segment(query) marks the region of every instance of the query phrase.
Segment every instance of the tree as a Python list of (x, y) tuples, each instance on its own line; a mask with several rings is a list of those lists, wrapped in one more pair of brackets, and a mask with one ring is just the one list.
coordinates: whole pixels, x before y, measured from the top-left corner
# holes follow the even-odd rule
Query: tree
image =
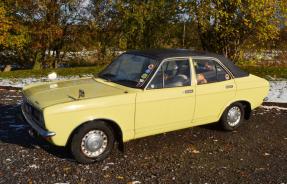
[[(25, 45), (29, 40), (27, 33), (27, 27), (26, 27), (22, 25), (12, 16), (7, 7), (3, 2), (0, 2), (0, 48), (2, 60), (3, 65), (4, 63), (9, 64), (8, 62), (3, 61), (6, 57), (7, 59), (7, 51), (11, 51), (9, 53), (13, 52), (13, 54), (17, 53), (17, 51), (22, 50)], [(10, 66), (6, 66), (4, 70), (4, 71), (8, 71), (12, 68)]]
[(191, 2), (190, 14), (196, 23), (197, 23), (198, 31), (202, 46), (204, 50), (208, 50), (223, 54), (236, 60), (239, 56), (241, 50), (246, 48), (251, 49), (265, 46), (270, 41), (279, 37), (280, 22), (278, 18), (278, 12), (281, 12), (280, 16), (286, 17), (286, 7), (287, 5), (286, 0), (281, 1), (279, 0), (262, 1), (252, 0), (236, 0), (232, 1), (224, 0), (195, 0)]
[(105, 45), (107, 44), (112, 47), (116, 45), (118, 49), (124, 50), (129, 49), (139, 49), (161, 47), (172, 42), (172, 38), (169, 36), (173, 35), (170, 31), (170, 27), (175, 24), (178, 2), (174, 0), (175, 1), (158, 0), (160, 1), (133, 1), (121, 0), (119, 1), (93, 1), (94, 9), (93, 14), (94, 20), (99, 36), (100, 45)]
[(172, 23), (176, 16), (177, 11), (177, 5), (178, 5), (176, 1), (170, 1), (160, 0), (158, 1), (131, 1), (117, 4), (117, 8), (120, 19), (121, 26), (122, 38), (127, 41), (126, 47), (129, 49), (138, 49), (160, 47), (171, 40), (165, 37), (169, 31), (169, 25)]
[(11, 16), (9, 11), (7, 11), (7, 7), (5, 7), (4, 3), (0, 2), (0, 48), (1, 50), (8, 49), (13, 49), (22, 48), (25, 44), (27, 41), (26, 35), (27, 31), (25, 27), (18, 22)]
[[(80, 39), (83, 37), (84, 31), (89, 31), (89, 29), (82, 29), (86, 19), (84, 9), (86, 8), (82, 4), (85, 0), (38, 0), (40, 1), (27, 0), (23, 1), (11, 0), (9, 2), (10, 8), (15, 19), (28, 27), (28, 34), (30, 38), (30, 41), (22, 51), (17, 54), (21, 56), (21, 58), (27, 62), (31, 60), (35, 68), (40, 68), (44, 66), (48, 66), (57, 67), (58, 63), (61, 62), (68, 50), (72, 49), (71, 47), (76, 41), (81, 49)], [(84, 44), (88, 44), (88, 42)]]

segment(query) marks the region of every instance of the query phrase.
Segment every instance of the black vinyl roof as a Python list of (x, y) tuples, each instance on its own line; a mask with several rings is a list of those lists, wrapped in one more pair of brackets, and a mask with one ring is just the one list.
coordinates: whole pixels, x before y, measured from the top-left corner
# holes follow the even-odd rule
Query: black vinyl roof
[(223, 65), (225, 65), (234, 76), (235, 78), (244, 77), (248, 76), (250, 74), (248, 72), (244, 71), (237, 66), (230, 60), (222, 55), (219, 55), (214, 53), (203, 51), (197, 51), (185, 49), (149, 49), (147, 50), (137, 50), (127, 51), (126, 54), (131, 54), (144, 56), (152, 58), (157, 60), (161, 62), (162, 60), (173, 57), (190, 57), (195, 56), (212, 57), (217, 59), (220, 60)]

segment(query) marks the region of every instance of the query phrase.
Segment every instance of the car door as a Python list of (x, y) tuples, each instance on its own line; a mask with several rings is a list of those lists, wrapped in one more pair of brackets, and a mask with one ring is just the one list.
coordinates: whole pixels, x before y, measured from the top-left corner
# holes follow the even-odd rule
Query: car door
[(214, 122), (219, 120), (220, 114), (229, 102), (234, 98), (236, 91), (236, 86), (233, 78), (231, 73), (229, 73), (227, 69), (220, 63), (220, 61), (214, 58), (208, 58), (200, 57), (198, 58), (192, 58), (195, 72), (196, 72), (197, 83), (196, 88), (196, 104), (194, 118), (193, 123), (198, 124)]
[(189, 58), (174, 58), (172, 59), (168, 59), (162, 62), (158, 69), (144, 91), (137, 94), (136, 101), (135, 128), (135, 137), (141, 137), (183, 128), (191, 125), (195, 104), (195, 92), (194, 94), (195, 86), (191, 80), (192, 78), (191, 66)]

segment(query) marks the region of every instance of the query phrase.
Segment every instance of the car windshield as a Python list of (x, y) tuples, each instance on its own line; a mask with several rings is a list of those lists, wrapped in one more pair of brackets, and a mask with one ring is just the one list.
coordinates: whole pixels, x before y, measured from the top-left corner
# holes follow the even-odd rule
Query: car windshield
[(134, 88), (142, 88), (145, 83), (155, 69), (156, 65), (156, 60), (152, 59), (151, 58), (142, 56), (130, 54), (122, 54), (117, 58), (99, 74), (99, 77), (118, 84)]

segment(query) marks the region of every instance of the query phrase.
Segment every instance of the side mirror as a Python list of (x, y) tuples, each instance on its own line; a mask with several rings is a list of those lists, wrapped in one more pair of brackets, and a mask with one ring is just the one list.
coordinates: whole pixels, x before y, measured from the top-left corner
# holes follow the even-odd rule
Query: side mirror
[(56, 72), (52, 72), (54, 73), (50, 73), (48, 76), (49, 81), (50, 80), (54, 80), (57, 79), (57, 75)]

